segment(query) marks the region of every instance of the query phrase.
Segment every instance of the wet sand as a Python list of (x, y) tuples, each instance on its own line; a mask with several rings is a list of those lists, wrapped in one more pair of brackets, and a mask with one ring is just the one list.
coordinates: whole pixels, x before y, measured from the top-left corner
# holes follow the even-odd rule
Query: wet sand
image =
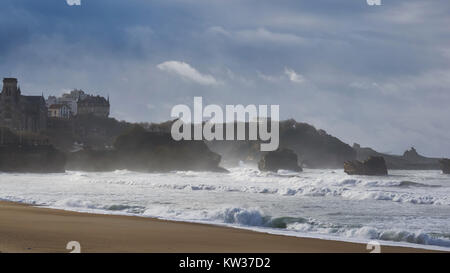
[[(234, 253), (238, 252), (271, 253), (281, 252), (310, 253), (336, 252), (369, 253), (365, 244), (360, 244), (326, 240), (273, 235), (246, 230), (202, 224), (177, 222), (141, 217), (82, 213), (35, 207), (11, 202), (0, 202), (0, 252), (6, 253), (11, 252), (42, 252), (46, 253), (71, 252), (65, 248), (69, 241), (76, 241), (80, 243), (82, 252), (121, 252), (170, 253), (215, 253), (219, 252)], [(414, 248), (382, 246), (380, 252), (432, 252), (428, 250)]]

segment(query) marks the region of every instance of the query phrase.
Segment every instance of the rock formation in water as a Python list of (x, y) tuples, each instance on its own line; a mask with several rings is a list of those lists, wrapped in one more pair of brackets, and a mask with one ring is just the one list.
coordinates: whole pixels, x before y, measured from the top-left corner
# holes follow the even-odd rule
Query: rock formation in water
[(118, 137), (115, 142), (112, 150), (98, 150), (86, 149), (69, 154), (67, 168), (71, 170), (96, 171), (109, 171), (119, 169), (124, 169), (147, 172), (158, 171), (184, 171), (188, 170), (197, 171), (205, 171), (226, 172), (226, 170), (220, 167), (221, 156), (209, 150), (209, 149), (203, 141), (177, 141), (173, 140), (170, 134), (163, 133), (149, 132), (139, 126), (134, 127)]
[(349, 161), (344, 163), (344, 170), (347, 174), (352, 175), (370, 175), (374, 176), (383, 175), (387, 175), (388, 173), (385, 161), (383, 157), (377, 157), (371, 156), (366, 160), (362, 162), (357, 160), (353, 161)]
[(281, 169), (286, 170), (290, 170), (299, 172), (303, 170), (298, 164), (298, 157), (292, 150), (286, 149), (278, 149), (278, 150), (266, 153), (261, 159), (258, 164), (259, 170), (264, 171), (271, 171), (276, 172)]
[(440, 159), (441, 168), (444, 174), (450, 174), (450, 159), (442, 159), (441, 161)]
[(409, 150), (405, 151), (402, 156), (398, 155), (392, 155), (378, 152), (370, 148), (361, 147), (360, 145), (355, 143), (353, 147), (357, 154), (357, 160), (363, 160), (371, 156), (380, 156), (384, 158), (386, 162), (387, 167), (390, 169), (420, 170), (440, 170), (439, 158), (430, 158), (423, 156), (418, 153), (414, 147)]

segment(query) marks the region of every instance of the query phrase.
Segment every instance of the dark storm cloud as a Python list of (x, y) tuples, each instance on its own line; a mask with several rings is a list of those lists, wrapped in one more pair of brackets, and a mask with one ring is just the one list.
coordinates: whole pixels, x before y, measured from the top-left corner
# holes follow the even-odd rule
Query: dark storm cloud
[(312, 123), (349, 143), (356, 141), (383, 151), (400, 152), (412, 144), (427, 155), (450, 156), (450, 106), (450, 42), (449, 19), (450, 3), (444, 0), (428, 1), (384, 0), (382, 7), (369, 7), (365, 0), (337, 1), (186, 0), (158, 1), (128, 0), (81, 0), (82, 6), (68, 6), (65, 0), (3, 0), (0, 12), (0, 75), (18, 77), (25, 92), (40, 94), (60, 93), (72, 88), (82, 88), (90, 92), (112, 96), (112, 114), (117, 118), (138, 121), (160, 121), (169, 119), (170, 108), (177, 103), (191, 104), (194, 95), (204, 96), (205, 103), (280, 104), (282, 118), (292, 118)]

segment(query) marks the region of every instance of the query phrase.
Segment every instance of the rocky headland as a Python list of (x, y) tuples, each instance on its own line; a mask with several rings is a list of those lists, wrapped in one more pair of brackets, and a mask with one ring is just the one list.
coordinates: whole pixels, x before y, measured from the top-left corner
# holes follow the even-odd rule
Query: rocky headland
[(190, 170), (197, 171), (203, 171), (226, 172), (226, 170), (220, 167), (221, 156), (211, 151), (203, 141), (176, 141), (172, 139), (170, 134), (165, 133), (149, 132), (140, 126), (136, 125), (121, 135), (117, 137), (111, 149), (107, 150), (96, 150), (88, 148), (75, 152), (69, 153), (66, 169), (71, 170), (94, 171), (110, 171), (120, 169), (149, 172), (184, 171)]
[[(170, 131), (173, 120), (162, 123), (147, 123), (135, 124), (110, 118), (106, 118), (84, 115), (65, 120), (61, 119), (49, 119), (47, 129), (40, 134), (31, 136), (14, 134), (7, 129), (2, 130), (0, 143), (2, 147), (21, 147), (22, 152), (17, 153), (25, 156), (24, 149), (33, 150), (24, 146), (33, 146), (36, 154), (39, 145), (48, 146), (52, 148), (40, 148), (42, 152), (46, 149), (59, 150), (67, 154), (68, 160), (66, 167), (71, 170), (106, 171), (118, 169), (129, 169), (147, 171), (193, 170), (210, 170), (223, 171), (218, 164), (227, 166), (236, 165), (241, 161), (257, 165), (267, 153), (260, 152), (261, 140), (211, 141), (175, 141), (171, 138)], [(357, 160), (362, 161), (372, 156), (384, 158), (388, 169), (430, 170), (439, 170), (443, 167), (438, 158), (430, 158), (420, 155), (413, 147), (402, 155), (393, 155), (380, 153), (370, 148), (364, 148), (357, 144), (352, 147), (322, 130), (305, 123), (301, 123), (294, 120), (280, 121), (280, 149), (290, 149), (297, 157), (298, 165), (310, 168), (341, 168), (345, 162)], [(8, 168), (20, 170), (20, 166), (13, 167), (12, 161)], [(245, 123), (245, 128), (248, 136), (249, 123)], [(43, 166), (41, 173), (49, 169)]]
[[(279, 126), (280, 148), (290, 149), (297, 154), (299, 162), (306, 167), (311, 168), (342, 168), (343, 163), (347, 161), (356, 159), (356, 152), (352, 147), (333, 136), (329, 135), (326, 131), (316, 128), (311, 125), (290, 119), (291, 120), (280, 121)], [(222, 155), (224, 162), (231, 165), (235, 165), (242, 161), (257, 164), (264, 154), (260, 150), (261, 141), (219, 141), (215, 140), (207, 143), (211, 150)], [(245, 123), (247, 133), (248, 131), (249, 123)]]
[(403, 155), (392, 155), (378, 152), (370, 148), (362, 147), (358, 144), (354, 143), (353, 148), (356, 152), (356, 160), (362, 160), (366, 159), (371, 156), (383, 157), (385, 159), (388, 169), (421, 170), (440, 170), (439, 158), (430, 158), (423, 156), (418, 153), (414, 147), (409, 150), (405, 151)]

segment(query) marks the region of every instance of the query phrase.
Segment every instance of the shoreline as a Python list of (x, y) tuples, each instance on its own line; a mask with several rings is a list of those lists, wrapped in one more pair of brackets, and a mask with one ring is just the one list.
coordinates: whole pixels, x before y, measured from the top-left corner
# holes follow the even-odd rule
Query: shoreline
[[(27, 253), (52, 252), (68, 253), (66, 246), (69, 241), (78, 241), (81, 245), (81, 252), (129, 252), (152, 253), (308, 253), (370, 253), (365, 244), (285, 235), (278, 235), (250, 230), (209, 224), (163, 220), (154, 218), (135, 216), (87, 213), (38, 207), (21, 203), (6, 201), (0, 201), (0, 252), (5, 253), (12, 252)], [(441, 251), (421, 248), (381, 245), (381, 253), (414, 253), (437, 252)]]

